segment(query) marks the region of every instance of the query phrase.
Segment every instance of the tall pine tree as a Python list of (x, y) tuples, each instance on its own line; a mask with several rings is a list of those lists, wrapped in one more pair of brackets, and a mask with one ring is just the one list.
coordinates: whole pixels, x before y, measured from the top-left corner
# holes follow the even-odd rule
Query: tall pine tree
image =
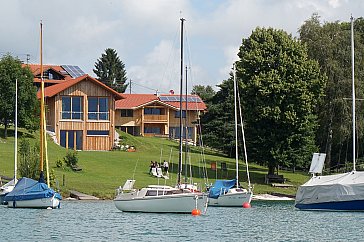
[(96, 74), (98, 79), (105, 84), (118, 92), (122, 93), (127, 89), (128, 84), (124, 84), (127, 80), (125, 65), (120, 59), (117, 54), (116, 50), (109, 48), (107, 48), (101, 56), (95, 63), (95, 69), (93, 69), (94, 73)]

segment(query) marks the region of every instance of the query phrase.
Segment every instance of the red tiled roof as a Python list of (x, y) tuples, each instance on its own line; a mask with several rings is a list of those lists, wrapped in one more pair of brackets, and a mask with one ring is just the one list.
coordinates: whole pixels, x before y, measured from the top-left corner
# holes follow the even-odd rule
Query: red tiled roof
[[(156, 95), (152, 94), (122, 94), (122, 95), (125, 99), (120, 100), (116, 101), (116, 109), (136, 109), (138, 108), (154, 102), (157, 102), (163, 105), (169, 106), (177, 110), (181, 107), (179, 102), (161, 101), (160, 100)], [(204, 102), (188, 102), (187, 106), (188, 110), (204, 110), (207, 108)], [(188, 97), (199, 97), (196, 95), (188, 95)], [(160, 95), (163, 96), (179, 96), (177, 95)], [(183, 102), (183, 108), (185, 108), (185, 102)]]
[[(102, 87), (107, 90), (113, 94), (116, 100), (118, 100), (124, 98), (121, 94), (112, 89), (96, 79), (88, 75), (84, 75), (77, 78), (64, 81), (61, 83), (57, 84), (47, 87), (44, 89), (45, 93), (45, 97), (52, 97), (59, 93), (60, 92), (84, 80), (91, 81)], [(41, 95), (39, 90), (36, 97), (40, 98)]]
[(158, 97), (156, 95), (152, 94), (127, 94), (123, 93), (125, 94), (121, 94), (124, 98), (115, 102), (116, 109), (134, 109), (154, 101), (158, 101)]
[[(56, 72), (65, 77), (65, 80), (67, 80), (72, 78), (61, 66), (57, 65), (43, 65), (43, 70), (44, 72), (50, 69), (54, 70)], [(40, 64), (23, 64), (23, 67), (29, 67), (34, 76), (40, 75)]]

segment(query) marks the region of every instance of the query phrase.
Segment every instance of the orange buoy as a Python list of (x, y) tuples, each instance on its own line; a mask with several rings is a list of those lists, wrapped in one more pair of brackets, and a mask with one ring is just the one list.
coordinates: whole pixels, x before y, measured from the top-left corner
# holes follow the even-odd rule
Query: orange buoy
[(193, 209), (191, 213), (193, 216), (197, 216), (201, 215), (201, 211), (198, 209)]
[(243, 208), (251, 208), (251, 204), (247, 202), (244, 202), (243, 204)]

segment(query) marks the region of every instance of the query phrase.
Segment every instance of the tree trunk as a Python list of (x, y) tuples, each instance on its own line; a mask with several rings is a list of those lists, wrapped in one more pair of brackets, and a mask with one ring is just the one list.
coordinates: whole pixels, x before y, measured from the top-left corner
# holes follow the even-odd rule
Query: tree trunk
[(4, 120), (4, 138), (7, 139), (7, 135), (8, 125), (8, 120), (6, 117)]
[(275, 165), (273, 164), (269, 164), (268, 167), (268, 175), (274, 175), (275, 167)]

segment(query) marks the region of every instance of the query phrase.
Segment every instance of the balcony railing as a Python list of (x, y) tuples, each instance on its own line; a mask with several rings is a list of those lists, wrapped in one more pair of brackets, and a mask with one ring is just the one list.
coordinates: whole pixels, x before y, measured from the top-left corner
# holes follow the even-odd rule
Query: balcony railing
[(168, 116), (166, 115), (144, 115), (144, 122), (167, 122), (168, 120)]

